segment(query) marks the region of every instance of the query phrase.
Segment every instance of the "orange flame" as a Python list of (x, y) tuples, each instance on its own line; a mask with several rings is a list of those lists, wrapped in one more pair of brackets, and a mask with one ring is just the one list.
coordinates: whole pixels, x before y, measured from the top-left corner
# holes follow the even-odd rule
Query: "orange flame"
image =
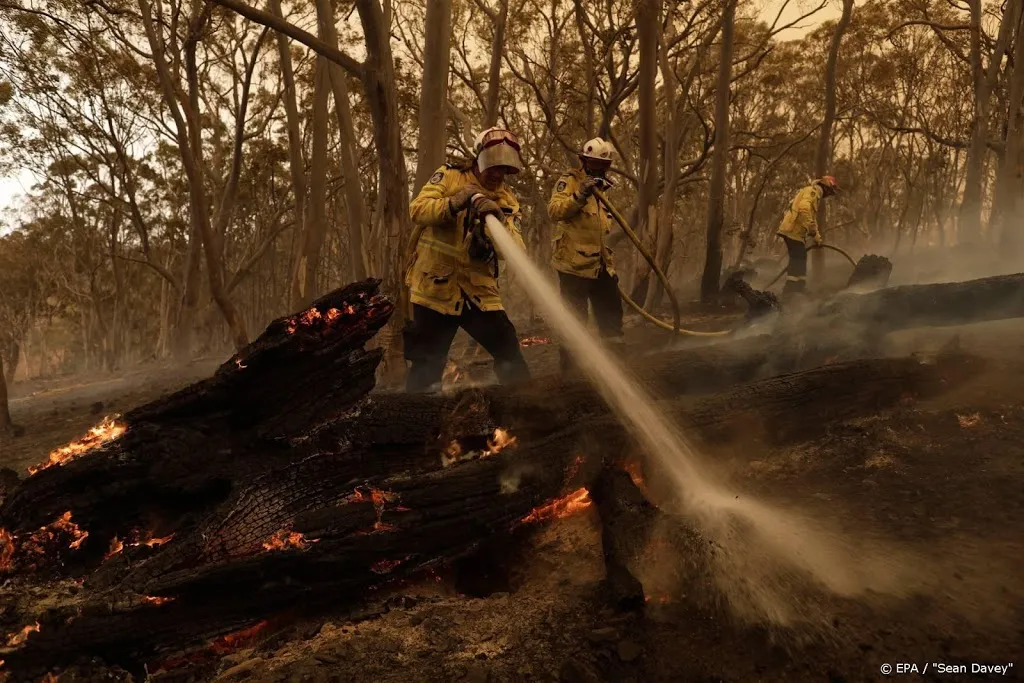
[(117, 415), (111, 417), (107, 417), (98, 425), (90, 429), (86, 436), (80, 440), (75, 441), (51, 451), (47, 461), (28, 469), (30, 475), (52, 466), (62, 464), (121, 436), (128, 428), (124, 425), (115, 422)]
[(521, 524), (533, 523), (550, 519), (567, 517), (591, 506), (592, 502), (586, 488), (580, 488), (543, 506), (536, 507), (518, 523)]
[(527, 337), (520, 339), (520, 346), (524, 348), (535, 345), (542, 345), (551, 343), (551, 339), (537, 336), (533, 336), (531, 337)]
[(113, 556), (119, 553), (123, 550), (124, 546), (123, 542), (116, 536), (112, 538), (108, 551), (104, 557), (105, 561), (109, 559)]
[(501, 428), (496, 428), (493, 436), (487, 440), (488, 448), (484, 455), (485, 457), (496, 454), (505, 448), (512, 446), (517, 442), (517, 438), (510, 435), (509, 431)]
[[(81, 530), (77, 524), (71, 521), (72, 511), (67, 511), (57, 520), (49, 525), (53, 530), (58, 531), (62, 530), (67, 532), (73, 539), (69, 545), (72, 549), (79, 549), (82, 544), (89, 536), (89, 532)], [(41, 532), (48, 528), (43, 526)]]
[(156, 605), (161, 605), (170, 602), (175, 601), (173, 597), (147, 596), (143, 596), (145, 600)]
[(40, 625), (38, 621), (34, 624), (27, 625), (18, 632), (14, 634), (9, 634), (7, 642), (7, 646), (10, 647), (18, 646), (25, 643), (31, 633), (40, 631)]
[(241, 359), (242, 358), (235, 358), (234, 361), (236, 365), (239, 369), (244, 369), (248, 367), (246, 364), (245, 365)]
[(643, 475), (643, 471), (639, 460), (632, 460), (624, 465), (624, 469), (630, 476), (634, 483), (641, 491), (646, 492), (646, 483)]
[(153, 547), (157, 546), (162, 545), (172, 540), (175, 534), (173, 532), (167, 536), (160, 538), (150, 538), (140, 543), (141, 545), (145, 545), (149, 547)]
[(274, 551), (283, 550), (294, 548), (301, 550), (306, 550), (319, 539), (308, 540), (300, 533), (282, 529), (277, 532), (269, 539), (262, 544), (265, 551)]

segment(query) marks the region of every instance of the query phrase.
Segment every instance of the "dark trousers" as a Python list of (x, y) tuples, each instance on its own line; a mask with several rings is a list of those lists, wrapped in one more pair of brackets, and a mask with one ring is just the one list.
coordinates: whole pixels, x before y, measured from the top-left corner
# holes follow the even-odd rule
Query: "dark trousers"
[(429, 391), (441, 382), (450, 346), (460, 326), (493, 357), (495, 374), (502, 384), (530, 379), (530, 373), (521, 352), (516, 329), (503, 310), (485, 312), (477, 308), (467, 299), (460, 315), (446, 315), (417, 304), (413, 304), (413, 319), (408, 323), (405, 332), (405, 358), (412, 362), (407, 375), (406, 390), (411, 393)]
[(783, 295), (791, 293), (803, 293), (806, 287), (807, 263), (807, 250), (804, 243), (782, 235), (788, 252), (788, 263), (786, 275), (786, 280), (783, 291)]
[[(623, 334), (622, 324), (623, 320), (622, 304), (618, 290), (618, 276), (611, 276), (603, 267), (595, 280), (558, 272), (561, 295), (567, 306), (585, 324), (588, 316), (588, 304), (592, 306), (599, 333), (602, 338), (621, 338)], [(560, 355), (563, 369), (568, 369), (571, 365), (569, 354), (565, 347), (560, 347)]]

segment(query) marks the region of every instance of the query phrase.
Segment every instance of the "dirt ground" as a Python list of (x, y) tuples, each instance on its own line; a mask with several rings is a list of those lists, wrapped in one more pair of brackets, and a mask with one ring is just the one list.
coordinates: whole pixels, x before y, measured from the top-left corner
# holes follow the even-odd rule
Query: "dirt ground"
[[(465, 681), (474, 683), (516, 681), (872, 681), (888, 679), (883, 665), (893, 666), (891, 677), (906, 680), (1020, 680), (1024, 663), (1024, 357), (1019, 350), (1024, 321), (1006, 321), (956, 329), (914, 330), (889, 336), (887, 353), (927, 355), (953, 343), (986, 359), (983, 371), (959, 389), (926, 401), (909, 400), (895, 409), (828, 426), (825, 435), (810, 442), (768, 447), (752, 441), (747, 448), (709, 454), (710, 465), (738, 492), (814, 521), (845, 553), (840, 560), (856, 573), (888, 552), (898, 564), (905, 593), (895, 597), (874, 590), (841, 597), (810, 585), (779, 589), (789, 624), (744, 618), (724, 602), (711, 606), (689, 586), (671, 581), (674, 565), (685, 559), (653, 547), (639, 571), (650, 598), (644, 615), (618, 615), (605, 608), (599, 523), (592, 508), (538, 529), (523, 547), (509, 549), (510, 585), (486, 597), (461, 596), (446, 577), (432, 577), (380, 591), (360, 615), (271, 625), (203, 663), (151, 675), (159, 681)], [(81, 434), (103, 415), (158, 396), (212, 371), (215, 360), (180, 369), (171, 368), (76, 386), (16, 388), (12, 412), (26, 434), (3, 446), (0, 465), (19, 469), (45, 458), (47, 450)], [(546, 373), (556, 366), (555, 346), (540, 343), (525, 350), (531, 366)], [(65, 673), (59, 680), (127, 680), (127, 674), (86, 667)], [(1012, 665), (1004, 675), (972, 673), (972, 665)], [(938, 664), (966, 666), (965, 673), (942, 673)], [(918, 667), (908, 675), (896, 668), (901, 664)]]

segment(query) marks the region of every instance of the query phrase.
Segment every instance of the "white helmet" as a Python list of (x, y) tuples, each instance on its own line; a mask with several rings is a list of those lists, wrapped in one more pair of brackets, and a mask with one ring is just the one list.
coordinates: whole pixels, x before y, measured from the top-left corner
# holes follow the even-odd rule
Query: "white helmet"
[(579, 156), (601, 161), (611, 163), (614, 150), (613, 145), (602, 138), (598, 137), (586, 142)]
[(478, 134), (474, 143), (474, 152), (478, 169), (482, 171), (492, 167), (503, 166), (510, 169), (509, 173), (517, 173), (523, 169), (523, 164), (519, 152), (521, 144), (518, 138), (505, 128), (497, 127), (491, 127)]

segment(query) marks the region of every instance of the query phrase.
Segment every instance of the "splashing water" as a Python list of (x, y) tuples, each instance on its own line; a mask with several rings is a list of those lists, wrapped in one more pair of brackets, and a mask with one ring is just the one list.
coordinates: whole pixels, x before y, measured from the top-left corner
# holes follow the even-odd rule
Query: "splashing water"
[(518, 273), (520, 282), (601, 395), (646, 452), (668, 476), (676, 497), (677, 510), (717, 545), (714, 562), (716, 584), (741, 616), (784, 624), (807, 612), (793, 593), (793, 585), (812, 582), (840, 596), (853, 596), (869, 591), (898, 595), (908, 593), (912, 582), (912, 557), (888, 549), (856, 547), (808, 520), (728, 490), (701, 468), (694, 446), (661, 414), (649, 397), (563, 303), (562, 298), (497, 219), (487, 217), (488, 232), (506, 262)]

